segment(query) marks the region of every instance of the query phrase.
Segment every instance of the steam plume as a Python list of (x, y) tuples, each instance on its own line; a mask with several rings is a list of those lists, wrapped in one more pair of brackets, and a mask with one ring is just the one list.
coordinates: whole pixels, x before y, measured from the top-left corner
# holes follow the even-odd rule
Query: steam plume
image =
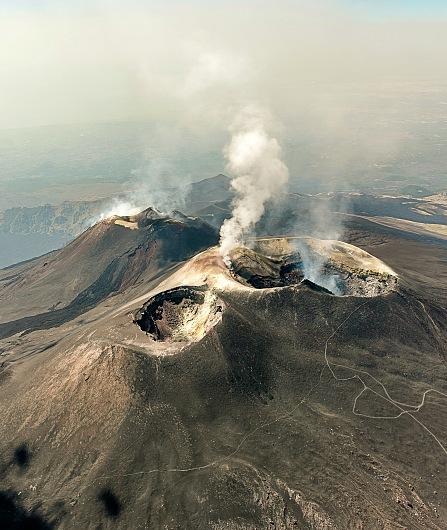
[(326, 269), (328, 255), (331, 251), (334, 242), (341, 239), (344, 231), (342, 222), (343, 218), (335, 213), (347, 210), (347, 198), (329, 194), (320, 194), (316, 196), (307, 198), (309, 206), (305, 216), (298, 218), (295, 228), (295, 232), (315, 239), (324, 241), (326, 252), (319, 253), (313, 250), (306, 237), (293, 240), (295, 248), (301, 256), (304, 276), (313, 282), (328, 289), (335, 294), (341, 294), (339, 286), (339, 279), (336, 275), (328, 273)]
[(190, 184), (177, 185), (179, 180), (174, 167), (155, 159), (148, 162), (146, 167), (132, 171), (132, 178), (126, 182), (127, 189), (118, 197), (113, 198), (104, 208), (100, 214), (91, 220), (91, 224), (115, 215), (122, 216), (130, 216), (135, 215), (149, 207), (153, 208), (162, 214), (171, 215), (174, 210), (183, 210), (189, 199), (191, 191)]
[(258, 109), (248, 107), (242, 112), (231, 128), (232, 136), (230, 143), (226, 146), (224, 153), (228, 161), (227, 170), (234, 176), (231, 184), (237, 194), (233, 204), (232, 216), (223, 223), (220, 233), (220, 252), (227, 264), (229, 264), (229, 253), (234, 247), (244, 243), (244, 239), (253, 229), (262, 216), (265, 210), (266, 203), (280, 193), (287, 182), (289, 177), (288, 168), (281, 159), (281, 148), (277, 140), (267, 133), (265, 124), (266, 115)]

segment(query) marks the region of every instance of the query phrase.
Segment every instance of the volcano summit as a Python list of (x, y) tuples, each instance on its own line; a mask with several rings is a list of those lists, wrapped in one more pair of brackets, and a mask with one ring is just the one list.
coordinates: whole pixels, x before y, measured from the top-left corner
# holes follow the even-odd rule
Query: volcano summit
[[(363, 222), (347, 229), (347, 243), (306, 237), (269, 235), (232, 249), (224, 261), (217, 245), (217, 231), (197, 217), (166, 216), (149, 209), (136, 216), (112, 217), (96, 224), (63, 249), (1, 271), (0, 416), (4, 429), (0, 437), (2, 486), (0, 512), (5, 521), (36, 522), (36, 528), (76, 529), (81, 528), (252, 529), (443, 528), (447, 522), (445, 495), (447, 464), (446, 414), (447, 398), (445, 278), (446, 247)], [(444, 264), (443, 274), (434, 274), (434, 268)]]

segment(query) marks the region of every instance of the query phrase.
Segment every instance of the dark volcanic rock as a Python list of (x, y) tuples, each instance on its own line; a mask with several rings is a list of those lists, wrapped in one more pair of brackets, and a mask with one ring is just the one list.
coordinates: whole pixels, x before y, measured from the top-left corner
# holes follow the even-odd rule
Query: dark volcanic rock
[(314, 291), (327, 294), (333, 295), (333, 293), (329, 290), (315, 283), (308, 279), (305, 279), (301, 281), (300, 285), (304, 286)]

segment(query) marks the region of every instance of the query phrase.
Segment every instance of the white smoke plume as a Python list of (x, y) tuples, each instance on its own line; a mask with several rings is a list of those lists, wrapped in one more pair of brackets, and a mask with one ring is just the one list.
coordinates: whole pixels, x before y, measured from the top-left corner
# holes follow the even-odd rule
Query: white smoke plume
[(165, 161), (154, 159), (145, 164), (143, 168), (132, 171), (131, 176), (126, 182), (124, 191), (118, 196), (113, 198), (106, 204), (98, 215), (91, 219), (91, 225), (101, 220), (115, 216), (133, 216), (150, 207), (165, 215), (171, 215), (176, 210), (183, 210), (187, 203), (191, 192), (191, 184), (178, 185), (179, 179), (176, 172), (176, 168)]
[(235, 247), (244, 243), (245, 239), (252, 231), (264, 213), (267, 202), (281, 193), (289, 178), (288, 168), (281, 159), (281, 148), (276, 138), (270, 136), (265, 128), (268, 117), (265, 112), (253, 107), (247, 107), (240, 114), (230, 129), (232, 136), (230, 143), (226, 146), (224, 153), (228, 161), (227, 169), (233, 177), (231, 184), (236, 193), (233, 205), (232, 216), (223, 223), (220, 233), (220, 253), (229, 266), (229, 252)]
[[(307, 243), (304, 239), (296, 243), (296, 248), (298, 251), (302, 260), (304, 278), (309, 280), (318, 285), (327, 289), (333, 293), (338, 295), (342, 294), (338, 284), (340, 278), (332, 274), (327, 274), (325, 271), (325, 266), (327, 262), (327, 256), (314, 251)], [(331, 245), (327, 248), (330, 249)]]

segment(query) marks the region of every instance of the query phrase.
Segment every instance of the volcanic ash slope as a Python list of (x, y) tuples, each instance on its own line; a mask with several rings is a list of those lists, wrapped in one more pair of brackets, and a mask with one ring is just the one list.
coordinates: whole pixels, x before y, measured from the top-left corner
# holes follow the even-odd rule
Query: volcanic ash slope
[[(160, 281), (142, 285), (108, 299), (72, 323), (14, 338), (16, 359), (2, 371), (0, 417), (5, 428), (1, 436), (3, 489), (17, 493), (16, 502), (28, 510), (39, 506), (39, 514), (58, 528), (163, 528), (176, 529), (397, 528), (442, 528), (447, 522), (446, 506), (435, 492), (446, 491), (445, 397), (431, 392), (419, 412), (414, 408), (430, 387), (446, 392), (446, 370), (439, 357), (446, 339), (441, 316), (404, 289), (394, 272), (373, 258), (340, 244), (330, 262), (326, 274), (338, 274), (343, 281), (363, 274), (389, 286), (381, 291), (337, 295), (305, 277), (294, 249), (235, 249), (232, 270), (226, 268), (216, 249), (211, 249), (164, 273)], [(37, 355), (34, 345), (49, 345)], [(26, 466), (17, 455), (26, 452)]]

